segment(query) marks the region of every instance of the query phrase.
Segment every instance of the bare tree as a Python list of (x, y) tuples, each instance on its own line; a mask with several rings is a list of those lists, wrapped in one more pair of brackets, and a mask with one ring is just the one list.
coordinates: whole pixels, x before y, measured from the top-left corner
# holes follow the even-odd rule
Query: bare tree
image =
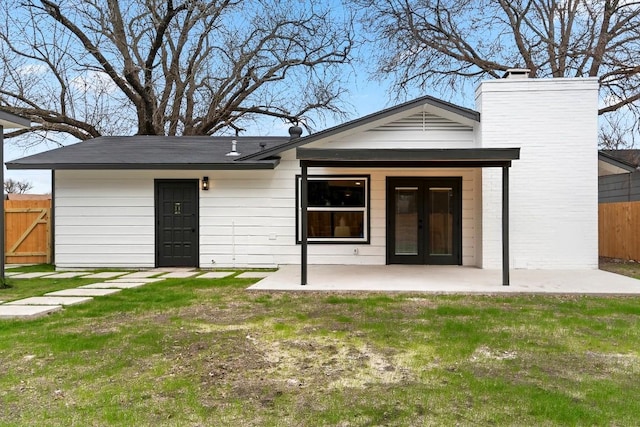
[(339, 78), (340, 68), (350, 61), (353, 38), (349, 16), (334, 13), (320, 0), (134, 0), (123, 2), (116, 0), (5, 0), (0, 8), (0, 106), (11, 112), (30, 118), (36, 125), (31, 130), (9, 133), (9, 137), (32, 131), (40, 135), (64, 133), (81, 140), (113, 134), (202, 135), (238, 131), (250, 120), (257, 120), (261, 117), (278, 118), (293, 122), (312, 119), (312, 114), (341, 113), (341, 98), (345, 90)]
[(366, 27), (372, 30), (377, 44), (377, 72), (379, 76), (393, 76), (396, 89), (405, 90), (412, 88), (436, 88), (442, 93), (455, 91), (471, 81), (475, 82), (480, 78), (499, 78), (506, 69), (516, 66), (530, 68), (532, 77), (598, 77), (601, 85), (601, 107), (598, 114), (615, 114), (632, 117), (636, 133), (640, 130), (640, 1), (624, 0), (356, 0), (364, 9)]
[(26, 181), (22, 181), (16, 180), (9, 178), (4, 181), (4, 192), (7, 194), (22, 194), (26, 193), (33, 188), (33, 183)]

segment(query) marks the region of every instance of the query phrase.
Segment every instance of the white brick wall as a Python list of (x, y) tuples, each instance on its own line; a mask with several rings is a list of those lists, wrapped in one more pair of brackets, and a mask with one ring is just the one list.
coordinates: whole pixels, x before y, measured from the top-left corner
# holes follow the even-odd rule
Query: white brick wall
[[(514, 161), (510, 173), (510, 211), (511, 267), (544, 269), (559, 268), (597, 268), (598, 255), (597, 228), (597, 122), (598, 79), (580, 78), (576, 79), (507, 79), (482, 82), (476, 93), (476, 109), (481, 112), (479, 143), (481, 147), (521, 147), (520, 160)], [(484, 268), (500, 268), (501, 261), (501, 169), (484, 169), (482, 173), (482, 255), (481, 263)]]

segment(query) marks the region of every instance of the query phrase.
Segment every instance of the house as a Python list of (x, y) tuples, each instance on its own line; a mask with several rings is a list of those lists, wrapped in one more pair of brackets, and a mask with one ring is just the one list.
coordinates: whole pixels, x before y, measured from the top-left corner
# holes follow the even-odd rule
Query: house
[(640, 165), (640, 150), (630, 149), (625, 150), (601, 150), (599, 153), (599, 162), (598, 177), (599, 189), (598, 193), (599, 197), (599, 203), (628, 202), (635, 201), (640, 201), (640, 171), (637, 170)]
[(529, 79), (523, 70), (513, 70), (503, 79), (481, 82), (476, 92), (475, 111), (427, 96), (303, 137), (299, 128), (293, 126), (290, 137), (103, 137), (9, 162), (8, 169), (52, 169), (55, 215), (55, 262), (58, 267), (154, 267), (163, 266), (230, 267), (272, 267), (289, 264), (358, 264), (362, 265), (407, 264), (445, 264), (501, 269), (507, 285), (509, 268), (546, 269), (596, 269), (598, 264), (597, 180), (598, 82), (595, 78)]

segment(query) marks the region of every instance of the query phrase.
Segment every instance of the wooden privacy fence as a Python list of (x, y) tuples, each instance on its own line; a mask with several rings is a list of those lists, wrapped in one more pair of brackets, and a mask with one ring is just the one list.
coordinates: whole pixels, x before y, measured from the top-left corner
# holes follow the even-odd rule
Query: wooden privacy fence
[(5, 251), (7, 264), (38, 263), (51, 263), (51, 200), (5, 200)]
[(599, 204), (599, 255), (604, 257), (617, 258), (627, 260), (640, 260), (640, 201), (634, 202), (624, 202)]

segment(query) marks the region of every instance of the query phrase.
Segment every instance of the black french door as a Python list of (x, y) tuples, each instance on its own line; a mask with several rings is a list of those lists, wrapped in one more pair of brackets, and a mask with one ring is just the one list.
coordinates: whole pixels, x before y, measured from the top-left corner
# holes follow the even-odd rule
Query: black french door
[(387, 264), (429, 264), (462, 265), (462, 181), (460, 177), (429, 178), (419, 177), (387, 178)]

